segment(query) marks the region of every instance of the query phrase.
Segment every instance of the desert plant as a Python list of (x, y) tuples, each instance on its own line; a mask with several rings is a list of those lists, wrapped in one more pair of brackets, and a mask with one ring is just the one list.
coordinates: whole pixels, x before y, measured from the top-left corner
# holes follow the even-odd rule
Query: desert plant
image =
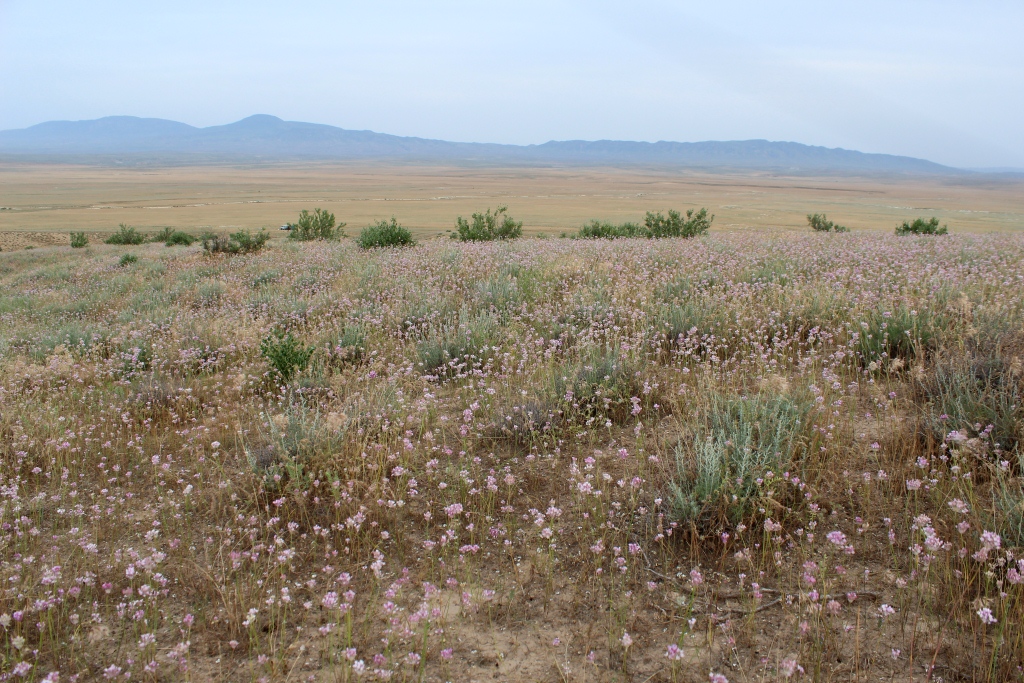
[(344, 236), (345, 223), (336, 224), (336, 219), (334, 214), (316, 207), (311, 215), (308, 210), (302, 210), (297, 221), (289, 225), (290, 229), (289, 238), (301, 241), (324, 240), (331, 240), (338, 239)]
[(363, 229), (356, 241), (358, 246), (363, 249), (383, 247), (394, 247), (411, 245), (415, 244), (410, 232), (398, 223), (394, 216), (390, 221), (381, 220)]
[(819, 232), (836, 232), (838, 233), (849, 232), (849, 228), (839, 225), (828, 219), (825, 214), (807, 214), (808, 223), (813, 230)]
[(895, 235), (944, 235), (948, 233), (948, 229), (946, 225), (940, 225), (937, 217), (933, 217), (926, 221), (921, 218), (917, 218), (912, 222), (904, 221), (895, 228)]
[(140, 245), (146, 242), (146, 237), (131, 226), (121, 223), (118, 231), (105, 240), (105, 244), (118, 245)]
[(84, 232), (70, 232), (70, 246), (73, 248), (84, 248), (89, 244), (88, 238)]
[(712, 223), (714, 216), (708, 216), (706, 208), (702, 208), (696, 212), (692, 209), (687, 210), (685, 220), (680, 212), (669, 209), (667, 217), (660, 213), (646, 212), (644, 223), (647, 238), (680, 237), (687, 238), (699, 235), (706, 234)]
[(179, 245), (188, 246), (199, 240), (195, 236), (185, 232), (176, 230), (170, 227), (166, 227), (153, 236), (152, 242), (157, 243), (161, 242), (168, 246), (172, 246)]
[(575, 239), (610, 239), (632, 237), (642, 237), (647, 236), (645, 228), (635, 223), (629, 222), (617, 225), (612, 223), (593, 220), (579, 229), (573, 237)]
[(900, 369), (906, 366), (906, 362), (924, 353), (934, 344), (936, 333), (935, 319), (927, 310), (912, 310), (903, 305), (899, 305), (890, 310), (877, 309), (868, 313), (865, 320), (860, 321), (860, 327), (855, 348), (859, 354), (862, 364), (872, 370), (884, 368), (891, 371)]
[(522, 222), (516, 222), (511, 216), (507, 215), (507, 206), (500, 206), (492, 213), (489, 207), (485, 213), (473, 213), (471, 223), (459, 216), (456, 222), (456, 231), (452, 236), (462, 241), (487, 241), (513, 239), (522, 236)]
[(121, 256), (119, 260), (119, 267), (125, 267), (135, 263), (138, 261), (138, 257), (133, 254), (128, 254), (126, 253)]
[(206, 233), (201, 238), (203, 249), (208, 254), (224, 253), (229, 254), (247, 254), (260, 252), (270, 239), (270, 235), (264, 229), (254, 235), (246, 229), (229, 235), (221, 235), (213, 233)]
[(781, 494), (774, 491), (776, 475), (794, 464), (806, 447), (807, 419), (813, 404), (783, 396), (727, 397), (715, 394), (712, 398), (706, 424), (698, 430), (691, 446), (681, 442), (675, 450), (677, 473), (671, 487), (674, 510), (678, 519), (700, 529), (709, 528), (721, 520), (736, 525), (769, 499), (775, 500)]
[(290, 380), (295, 373), (306, 369), (315, 349), (311, 346), (307, 347), (290, 333), (276, 328), (272, 333), (263, 339), (260, 344), (260, 351), (263, 358), (267, 360), (280, 380), (286, 382)]

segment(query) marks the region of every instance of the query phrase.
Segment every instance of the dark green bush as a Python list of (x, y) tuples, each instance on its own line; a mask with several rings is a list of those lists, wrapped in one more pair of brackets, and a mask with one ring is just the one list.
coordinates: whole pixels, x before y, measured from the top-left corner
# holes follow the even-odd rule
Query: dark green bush
[(415, 243), (410, 232), (398, 223), (396, 218), (392, 217), (391, 221), (381, 220), (363, 229), (357, 240), (358, 246), (364, 249), (383, 247), (392, 247), (412, 245)]
[(259, 252), (267, 243), (270, 239), (270, 235), (264, 229), (254, 235), (247, 230), (243, 230), (229, 235), (220, 235), (212, 233), (206, 233), (201, 238), (203, 249), (208, 254), (224, 253), (229, 254), (247, 254)]
[(645, 219), (646, 236), (650, 238), (680, 237), (687, 238), (706, 234), (712, 223), (714, 216), (708, 217), (706, 208), (702, 208), (696, 212), (692, 209), (687, 210), (685, 221), (679, 211), (669, 210), (667, 218), (660, 213), (646, 212)]
[(119, 261), (119, 267), (125, 267), (135, 263), (138, 261), (138, 257), (133, 254), (126, 254), (128, 253), (122, 255)]
[(198, 240), (197, 236), (181, 231), (174, 231), (164, 240), (165, 246), (190, 246)]
[(500, 206), (492, 213), (489, 207), (485, 213), (473, 213), (471, 224), (460, 216), (457, 218), (456, 225), (457, 231), (452, 236), (462, 241), (486, 241), (512, 239), (522, 236), (522, 222), (517, 222), (511, 217), (507, 215), (507, 206)]
[(73, 248), (85, 248), (88, 244), (88, 238), (84, 232), (70, 232), (70, 246)]
[(825, 214), (814, 213), (807, 215), (808, 224), (816, 231), (821, 232), (836, 232), (838, 233), (849, 232), (849, 228), (836, 224), (832, 221), (827, 219)]
[(306, 209), (302, 210), (298, 220), (290, 226), (289, 238), (301, 241), (324, 240), (331, 240), (338, 239), (344, 236), (345, 223), (336, 224), (336, 219), (334, 214), (316, 207), (311, 215)]
[(905, 221), (896, 227), (895, 231), (896, 235), (944, 235), (948, 233), (948, 229), (946, 225), (940, 225), (937, 217), (933, 217), (927, 221), (921, 218), (916, 219), (912, 222)]
[(117, 245), (140, 245), (146, 242), (146, 237), (134, 228), (123, 223), (120, 223), (118, 232), (112, 235), (104, 241), (106, 244)]
[(305, 370), (308, 365), (314, 351), (314, 346), (307, 347), (290, 333), (286, 333), (277, 328), (273, 333), (262, 340), (260, 346), (261, 355), (267, 360), (280, 380), (287, 382), (291, 379), (295, 372)]
[(633, 237), (647, 237), (645, 228), (635, 223), (629, 222), (618, 225), (612, 223), (593, 220), (581, 228), (573, 238), (578, 239), (609, 239)]

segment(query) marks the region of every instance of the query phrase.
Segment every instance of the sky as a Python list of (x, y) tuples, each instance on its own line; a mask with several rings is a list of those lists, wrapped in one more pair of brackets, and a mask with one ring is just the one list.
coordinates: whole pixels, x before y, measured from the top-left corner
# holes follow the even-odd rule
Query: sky
[(670, 140), (679, 141), (767, 139), (913, 156), (964, 168), (1024, 167), (1024, 1), (853, 0), (580, 1), (534, 0), (412, 1), (219, 0), (160, 2), (100, 0), (0, 0), (0, 130), (24, 127), (48, 120), (79, 120), (118, 114), (165, 118), (200, 126), (224, 124), (258, 113), (355, 129), (447, 140), (525, 144), (568, 139)]

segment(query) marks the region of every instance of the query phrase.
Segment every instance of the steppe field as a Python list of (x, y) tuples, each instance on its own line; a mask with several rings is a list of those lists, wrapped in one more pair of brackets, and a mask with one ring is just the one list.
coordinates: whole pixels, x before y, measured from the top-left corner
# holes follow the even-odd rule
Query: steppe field
[[(795, 681), (1022, 681), (1024, 666), (1024, 183), (1010, 179), (819, 178), (604, 170), (321, 166), (113, 168), (6, 164), (0, 168), (0, 650), (0, 681), (508, 681), (513, 683)], [(589, 219), (641, 221), (645, 212), (702, 207), (716, 215), (710, 233), (689, 239), (562, 240)], [(273, 228), (274, 240), (254, 254), (206, 253), (202, 246), (108, 245), (101, 240), (123, 222), (146, 234), (168, 227), (195, 233)], [(444, 238), (457, 217), (501, 205), (525, 225), (523, 239), (470, 243)], [(275, 227), (317, 206), (348, 222), (348, 239), (299, 242)], [(393, 216), (413, 231), (415, 247), (362, 250), (352, 239), (368, 222)], [(949, 226), (949, 236), (895, 236), (898, 221), (934, 215)], [(823, 211), (851, 232), (814, 233), (804, 216)], [(85, 232), (87, 247), (68, 247), (70, 231)]]

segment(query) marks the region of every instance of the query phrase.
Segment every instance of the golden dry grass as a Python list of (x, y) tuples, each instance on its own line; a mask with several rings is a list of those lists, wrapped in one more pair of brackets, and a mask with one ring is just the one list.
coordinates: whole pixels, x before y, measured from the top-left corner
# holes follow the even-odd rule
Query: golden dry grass
[(440, 234), (453, 227), (455, 217), (505, 203), (529, 234), (570, 232), (589, 219), (620, 221), (641, 219), (645, 211), (705, 206), (716, 215), (713, 229), (779, 228), (806, 229), (806, 213), (822, 212), (855, 230), (889, 230), (902, 219), (936, 215), (956, 232), (1016, 231), (1024, 228), (1024, 180), (1008, 178), (794, 177), (763, 173), (725, 174), (642, 169), (441, 167), (413, 165), (332, 164), (323, 163), (149, 168), (130, 168), (12, 163), (0, 163), (0, 247), (6, 250), (66, 242), (68, 231), (107, 232), (124, 222), (145, 230), (168, 226), (187, 230), (274, 227), (295, 218), (300, 209), (320, 206), (336, 213), (352, 235), (372, 221), (394, 215), (419, 238)]

